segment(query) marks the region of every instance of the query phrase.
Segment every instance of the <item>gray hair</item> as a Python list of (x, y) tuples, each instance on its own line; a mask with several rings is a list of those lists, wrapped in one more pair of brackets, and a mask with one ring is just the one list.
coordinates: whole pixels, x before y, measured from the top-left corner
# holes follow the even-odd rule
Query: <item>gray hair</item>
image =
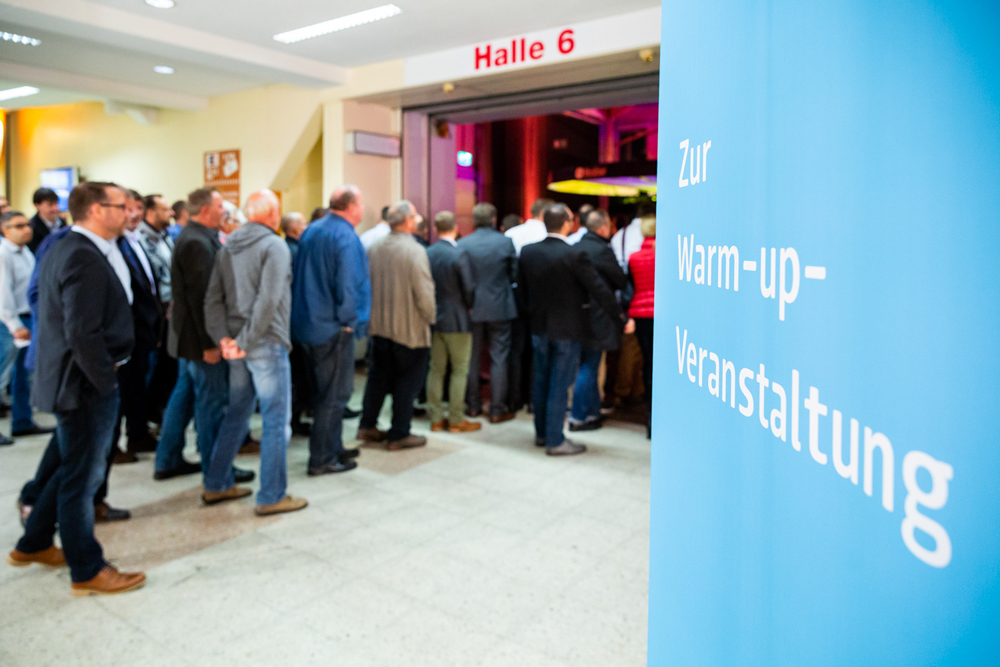
[(386, 219), (387, 223), (394, 228), (404, 224), (406, 220), (416, 215), (416, 210), (413, 204), (407, 200), (401, 200), (390, 206)]
[(300, 222), (304, 224), (305, 220), (304, 216), (298, 212), (291, 212), (282, 216), (280, 225), (283, 233), (287, 236), (291, 228)]
[(585, 225), (588, 230), (595, 233), (604, 226), (610, 223), (610, 219), (608, 213), (603, 210), (598, 209), (592, 211), (586, 216)]

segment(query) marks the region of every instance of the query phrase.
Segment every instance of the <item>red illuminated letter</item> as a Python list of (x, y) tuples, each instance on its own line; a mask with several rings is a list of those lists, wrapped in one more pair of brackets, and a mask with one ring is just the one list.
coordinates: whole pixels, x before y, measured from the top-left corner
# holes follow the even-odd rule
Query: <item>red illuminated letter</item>
[(571, 29), (567, 29), (560, 34), (558, 42), (559, 52), (565, 55), (573, 51), (575, 44), (573, 37), (575, 32)]
[(544, 49), (544, 45), (540, 42), (534, 42), (530, 47), (529, 54), (532, 59), (540, 59), (543, 55)]
[(491, 57), (491, 46), (486, 44), (485, 53), (480, 52), (480, 47), (477, 46), (475, 52), (475, 69), (479, 70), (481, 61), (485, 60), (485, 66), (488, 68), (491, 64), (490, 55)]

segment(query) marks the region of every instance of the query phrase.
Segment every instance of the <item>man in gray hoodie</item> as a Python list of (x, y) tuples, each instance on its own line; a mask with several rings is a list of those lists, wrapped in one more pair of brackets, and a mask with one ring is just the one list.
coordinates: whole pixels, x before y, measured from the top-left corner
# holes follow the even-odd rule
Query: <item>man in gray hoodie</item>
[(220, 428), (213, 453), (205, 474), (203, 500), (207, 505), (251, 495), (250, 489), (236, 485), (232, 470), (233, 461), (244, 439), (247, 422), (254, 409), (255, 398), (259, 399), (263, 423), (261, 443), (261, 487), (257, 497), (256, 514), (267, 515), (298, 510), (306, 507), (307, 501), (286, 495), (287, 476), (286, 453), (291, 433), (290, 319), (291, 303), (291, 261), (289, 248), (277, 233), (280, 222), (280, 203), (271, 190), (261, 190), (248, 197), (245, 211), (249, 222), (231, 234), (217, 256), (205, 300), (205, 326), (210, 337), (216, 342), (229, 365), (229, 406)]

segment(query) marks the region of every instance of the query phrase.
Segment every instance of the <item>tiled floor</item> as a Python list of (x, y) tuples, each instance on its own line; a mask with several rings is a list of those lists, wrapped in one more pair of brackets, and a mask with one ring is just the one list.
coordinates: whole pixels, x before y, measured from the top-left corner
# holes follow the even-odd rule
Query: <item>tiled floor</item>
[[(108, 598), (71, 598), (67, 571), (0, 566), (0, 665), (5, 667), (265, 665), (271, 667), (343, 666), (624, 667), (645, 665), (649, 495), (649, 446), (640, 427), (622, 424), (576, 437), (592, 448), (584, 457), (551, 459), (535, 448), (529, 415), (470, 435), (434, 434), (426, 452), (409, 455), (363, 450), (358, 471), (313, 479), (305, 476), (308, 442), (295, 437), (289, 451), (289, 491), (310, 501), (305, 511), (263, 521), (252, 515), (252, 499), (205, 509), (197, 499), (198, 476), (154, 483), (151, 458), (112, 470), (111, 503), (135, 510), (134, 521), (100, 528), (108, 559), (124, 566), (148, 568), (149, 583), (139, 592)], [(14, 506), (19, 487), (32, 474), (46, 442), (37, 436), (0, 450), (0, 548), (11, 549), (20, 533)], [(237, 465), (256, 468), (256, 457), (241, 457)], [(426, 433), (427, 421), (417, 421), (414, 431)], [(357, 420), (351, 420), (344, 430), (353, 436)]]

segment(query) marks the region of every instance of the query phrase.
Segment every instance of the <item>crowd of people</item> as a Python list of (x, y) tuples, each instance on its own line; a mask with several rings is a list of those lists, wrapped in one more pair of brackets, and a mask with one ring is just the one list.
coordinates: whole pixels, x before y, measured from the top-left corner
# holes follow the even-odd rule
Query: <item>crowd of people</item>
[[(172, 206), (160, 195), (145, 196), (112, 183), (86, 182), (69, 193), (70, 225), (60, 217), (57, 194), (42, 187), (33, 195), (37, 214), (31, 219), (0, 202), (0, 386), (11, 388), (12, 437), (53, 433), (33, 479), (25, 483), (17, 503), (25, 533), (7, 559), (11, 565), (69, 565), (74, 595), (121, 593), (144, 585), (144, 573), (122, 573), (106, 562), (93, 530), (96, 521), (128, 520), (130, 513), (106, 503), (110, 466), (135, 462), (138, 453), (155, 451), (154, 480), (201, 473), (207, 506), (249, 496), (256, 473), (234, 466), (239, 451), (260, 451), (260, 480), (254, 513), (263, 516), (302, 510), (308, 501), (288, 494), (286, 453), (292, 433), (309, 437), (308, 476), (347, 472), (357, 467), (358, 448), (345, 446), (344, 420), (360, 417), (355, 439), (395, 451), (425, 446), (427, 438), (410, 431), (417, 402), (425, 402), (432, 432), (466, 433), (482, 429), (481, 415), (494, 424), (510, 420), (526, 404), (534, 414), (535, 444), (551, 456), (578, 455), (587, 449), (563, 434), (569, 412), (569, 431), (600, 429), (604, 416), (599, 377), (629, 334), (639, 341), (647, 399), (651, 385), (655, 220), (647, 208), (614, 235), (609, 214), (586, 205), (575, 214), (565, 205), (542, 198), (533, 204), (529, 221), (507, 215), (500, 226), (494, 205), (478, 203), (473, 210), (474, 231), (461, 239), (455, 216), (446, 210), (433, 217), (434, 234), (408, 200), (383, 208), (380, 223), (360, 235), (356, 231), (364, 216), (363, 194), (354, 186), (338, 187), (325, 210), (281, 215), (279, 198), (268, 189), (251, 194), (241, 212), (211, 188), (200, 188)], [(347, 406), (354, 389), (356, 347), (366, 340), (368, 372), (360, 413)], [(185, 432), (193, 419), (199, 462), (184, 459)], [(34, 423), (32, 407), (56, 415), (55, 430)], [(263, 424), (259, 443), (250, 436), (250, 417), (258, 408)], [(387, 396), (393, 397), (389, 429), (380, 429), (379, 417)], [(482, 389), (488, 374), (488, 416)], [(119, 448), (124, 420), (126, 447)], [(62, 548), (53, 544), (58, 529)]]

